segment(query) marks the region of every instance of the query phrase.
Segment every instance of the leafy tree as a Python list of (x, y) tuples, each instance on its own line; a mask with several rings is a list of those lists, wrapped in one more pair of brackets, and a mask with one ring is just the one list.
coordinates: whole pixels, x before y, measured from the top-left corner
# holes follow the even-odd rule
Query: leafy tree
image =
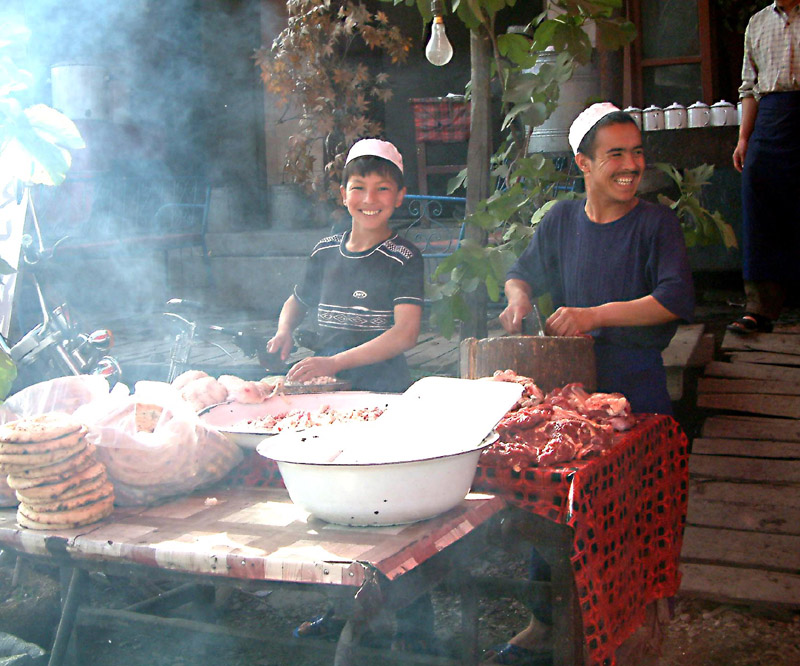
[[(256, 52), (256, 61), (267, 91), (274, 94), (284, 109), (281, 121), (299, 119), (300, 131), (291, 138), (284, 164), (285, 173), (289, 180), (301, 184), (320, 198), (338, 202), (340, 175), (347, 149), (355, 139), (366, 136), (379, 136), (383, 130), (374, 113), (375, 109), (392, 98), (388, 73), (371, 71), (364, 63), (349, 57), (355, 47), (362, 45), (371, 50), (384, 50), (393, 64), (406, 62), (412, 41), (403, 35), (397, 26), (390, 26), (386, 12), (371, 13), (362, 2), (326, 0), (291, 0), (286, 4), (289, 12), (288, 24), (269, 48), (263, 47)], [(320, 147), (323, 158), (322, 166), (315, 164)]]

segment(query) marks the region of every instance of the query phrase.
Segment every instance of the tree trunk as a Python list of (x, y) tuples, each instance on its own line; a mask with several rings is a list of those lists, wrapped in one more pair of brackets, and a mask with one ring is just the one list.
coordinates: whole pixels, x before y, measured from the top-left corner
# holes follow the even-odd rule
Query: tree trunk
[[(471, 31), (470, 41), (471, 53), (471, 84), (472, 88), (470, 130), (467, 161), (467, 196), (466, 211), (468, 216), (476, 210), (478, 202), (488, 197), (489, 191), (490, 147), (490, 106), (489, 65), (491, 54), (491, 46), (484, 29)], [(470, 308), (471, 318), (469, 322), (464, 322), (461, 328), (461, 340), (469, 337), (484, 338), (487, 334), (486, 314), (487, 310), (487, 296), (484, 284), (480, 285), (473, 293), (467, 295), (467, 301)], [(465, 237), (484, 245), (488, 242), (486, 232), (475, 227), (467, 226)]]

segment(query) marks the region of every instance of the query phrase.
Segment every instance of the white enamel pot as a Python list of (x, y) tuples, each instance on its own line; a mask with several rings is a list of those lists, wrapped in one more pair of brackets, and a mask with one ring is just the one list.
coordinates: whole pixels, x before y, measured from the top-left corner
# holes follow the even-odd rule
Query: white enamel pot
[(328, 522), (352, 526), (374, 526), (412, 523), (434, 517), (451, 509), (460, 503), (470, 490), (481, 451), (497, 438), (494, 434), (475, 449), (419, 460), (379, 463), (352, 464), (299, 462), (285, 459), (288, 448), (272, 446), (275, 439), (262, 441), (257, 450), (260, 454), (275, 460), (292, 501), (310, 514)]

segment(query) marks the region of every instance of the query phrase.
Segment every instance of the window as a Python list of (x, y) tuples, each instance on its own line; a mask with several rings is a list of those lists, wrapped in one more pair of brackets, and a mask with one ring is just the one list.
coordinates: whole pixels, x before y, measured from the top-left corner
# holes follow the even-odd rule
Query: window
[(623, 94), (625, 103), (643, 107), (653, 104), (664, 107), (675, 101), (686, 106), (700, 99), (711, 104), (716, 93), (712, 74), (714, 70), (709, 0), (628, 0), (627, 14), (637, 27), (638, 36), (627, 49), (626, 59), (628, 64)]

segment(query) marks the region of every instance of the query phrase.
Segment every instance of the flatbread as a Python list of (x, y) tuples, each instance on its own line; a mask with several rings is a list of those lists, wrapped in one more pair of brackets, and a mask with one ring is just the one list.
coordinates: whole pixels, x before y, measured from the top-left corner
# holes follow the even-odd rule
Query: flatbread
[(77, 431), (57, 438), (45, 440), (38, 442), (16, 442), (12, 443), (4, 442), (0, 442), (0, 454), (39, 454), (71, 448), (75, 446), (84, 436), (88, 430), (85, 426), (81, 426)]
[(29, 488), (17, 490), (17, 495), (22, 502), (29, 501), (34, 503), (38, 500), (51, 500), (63, 498), (64, 494), (80, 486), (84, 481), (92, 480), (105, 475), (105, 468), (103, 464), (96, 463), (79, 473), (63, 481), (55, 483), (40, 485)]
[(9, 479), (13, 478), (14, 485), (10, 486), (16, 489), (61, 481), (85, 469), (96, 461), (92, 458), (96, 451), (94, 445), (87, 443), (86, 447), (76, 454), (62, 461), (48, 465), (34, 468), (24, 467), (17, 471), (9, 472)]
[(163, 409), (160, 405), (141, 403), (136, 402), (134, 408), (135, 422), (137, 431), (142, 431), (151, 433), (154, 432), (155, 428), (161, 417)]
[(62, 500), (69, 499), (73, 497), (93, 491), (103, 486), (105, 483), (110, 481), (105, 473), (93, 479), (88, 479), (82, 482), (73, 488), (62, 493), (57, 499)]
[(23, 504), (18, 507), (17, 514), (17, 521), (20, 526), (32, 529), (54, 530), (59, 529), (69, 529), (95, 523), (113, 513), (113, 497), (107, 497), (92, 504), (65, 511), (47, 512), (37, 511)]
[(44, 453), (22, 453), (18, 454), (0, 453), (0, 472), (11, 473), (18, 472), (21, 468), (30, 467), (39, 467), (63, 461), (79, 452), (85, 448), (87, 443), (85, 439), (80, 439), (73, 447), (61, 449)]
[(33, 510), (44, 512), (67, 511), (92, 504), (109, 497), (113, 497), (114, 489), (111, 483), (105, 480), (99, 487), (66, 499), (60, 498), (56, 500), (37, 502), (33, 503), (21, 500), (18, 494), (17, 499)]
[(75, 432), (81, 427), (81, 423), (68, 414), (60, 412), (51, 412), (31, 417), (25, 417), (0, 426), (0, 442), (10, 443), (29, 442), (38, 442), (51, 439), (55, 439)]

